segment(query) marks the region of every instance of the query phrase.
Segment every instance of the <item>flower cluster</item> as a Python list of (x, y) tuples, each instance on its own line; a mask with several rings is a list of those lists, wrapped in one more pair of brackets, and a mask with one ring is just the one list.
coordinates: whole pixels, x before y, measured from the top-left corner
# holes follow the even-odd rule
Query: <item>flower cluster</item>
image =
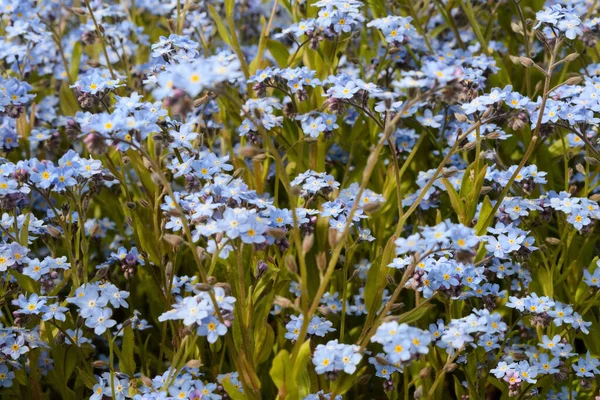
[(359, 346), (338, 343), (338, 340), (333, 340), (326, 343), (325, 345), (321, 344), (316, 347), (312, 360), (317, 374), (322, 374), (327, 373), (333, 375), (342, 371), (348, 374), (354, 373), (362, 358), (361, 354), (358, 352)]

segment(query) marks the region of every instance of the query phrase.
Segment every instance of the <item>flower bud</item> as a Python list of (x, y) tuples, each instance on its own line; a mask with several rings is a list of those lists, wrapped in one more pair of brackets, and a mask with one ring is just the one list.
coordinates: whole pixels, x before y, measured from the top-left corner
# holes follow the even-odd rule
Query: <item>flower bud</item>
[(183, 242), (183, 240), (180, 236), (172, 234), (167, 234), (163, 235), (163, 240), (170, 244), (174, 247), (180, 247)]
[(519, 60), (523, 66), (528, 67), (528, 68), (533, 66), (534, 65), (534, 61), (530, 58), (522, 56), (521, 57), (520, 55)]

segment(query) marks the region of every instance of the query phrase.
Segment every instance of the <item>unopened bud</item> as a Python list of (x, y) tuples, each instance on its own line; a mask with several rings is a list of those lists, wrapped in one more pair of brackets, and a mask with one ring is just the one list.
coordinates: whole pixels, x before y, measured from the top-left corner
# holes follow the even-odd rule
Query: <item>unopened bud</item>
[(296, 261), (294, 257), (290, 255), (289, 255), (285, 257), (285, 259), (286, 265), (291, 272), (293, 273), (297, 273), (297, 269), (298, 270)]
[(443, 370), (446, 372), (450, 372), (454, 371), (457, 367), (457, 364), (455, 363), (451, 363), (444, 366)]
[(96, 360), (91, 363), (92, 368), (97, 369), (102, 369), (108, 366), (108, 363), (105, 361), (100, 360)]
[(191, 368), (193, 369), (198, 368), (203, 365), (201, 361), (199, 360), (191, 360), (186, 363), (186, 367)]
[(455, 168), (443, 168), (441, 172), (442, 177), (445, 178), (449, 178), (457, 174), (457, 169)]
[(183, 239), (180, 236), (171, 234), (166, 234), (164, 235), (163, 236), (163, 240), (175, 247), (179, 247), (183, 243)]
[(46, 230), (47, 230), (49, 234), (55, 238), (59, 238), (61, 235), (61, 231), (56, 228), (52, 226), (48, 225), (47, 227), (46, 225)]
[(423, 387), (421, 384), (415, 391), (413, 395), (414, 399), (417, 400), (422, 398), (423, 396)]
[(492, 190), (492, 187), (488, 186), (482, 186), (482, 187), (480, 191), (480, 195), (484, 195), (488, 193)]
[(140, 205), (146, 208), (150, 208), (152, 206), (148, 203), (149, 202), (143, 199), (140, 199), (139, 201)]
[(317, 256), (316, 260), (317, 264), (317, 268), (318, 267), (320, 271), (325, 271), (327, 264), (326, 252), (320, 252)]
[(143, 157), (143, 162), (144, 166), (148, 169), (151, 169), (152, 168), (152, 164), (150, 160), (149, 160), (145, 157)]
[(309, 234), (304, 237), (302, 244), (302, 249), (303, 253), (308, 253), (311, 249), (314, 243), (314, 234)]
[(466, 122), (468, 121), (468, 117), (464, 114), (458, 113), (454, 113), (454, 117), (455, 117), (457, 121), (462, 122)]
[(523, 33), (523, 29), (521, 25), (513, 21), (512, 23), (511, 21), (511, 28), (513, 31), (513, 32), (521, 34)]
[(173, 208), (168, 211), (167, 210), (167, 214), (170, 216), (177, 217), (183, 217), (183, 214), (179, 208)]
[(245, 158), (251, 158), (261, 153), (261, 151), (259, 148), (252, 146), (245, 146), (239, 150), (239, 155)]
[(597, 166), (600, 165), (600, 160), (596, 158), (587, 156), (583, 158), (585, 159), (585, 161), (589, 164), (593, 166)]
[(521, 57), (520, 55), (519, 60), (523, 66), (527, 67), (531, 67), (534, 65), (534, 61), (530, 58), (522, 56)]
[(571, 62), (578, 58), (579, 57), (579, 53), (575, 52), (566, 56), (564, 59), (565, 62)]
[(584, 79), (580, 76), (575, 76), (570, 78), (569, 78), (563, 83), (566, 85), (576, 85), (582, 82), (583, 80)]
[(561, 244), (561, 240), (557, 238), (552, 237), (548, 237), (545, 239), (546, 243), (547, 243), (551, 245), (559, 245)]
[(152, 173), (151, 176), (151, 178), (154, 184), (156, 185), (160, 185), (162, 182), (161, 178), (160, 177), (157, 173)]
[(269, 235), (274, 237), (277, 239), (282, 239), (286, 237), (287, 233), (288, 232), (284, 229), (280, 228), (268, 228), (267, 231)]
[(477, 141), (472, 141), (474, 142), (469, 142), (465, 144), (462, 148), (462, 150), (467, 151), (469, 151), (473, 149), (477, 146)]
[(87, 14), (87, 11), (84, 9), (80, 7), (73, 7), (69, 8), (69, 10), (76, 15), (81, 16), (83, 16)]
[(342, 240), (343, 234), (336, 229), (332, 228), (330, 228), (328, 234), (328, 240), (331, 247), (336, 247), (340, 242)]
[(153, 384), (152, 380), (149, 377), (142, 375), (140, 379), (146, 387), (151, 387)]
[(212, 287), (210, 284), (206, 283), (200, 283), (196, 285), (195, 284), (195, 288), (200, 291), (204, 292), (208, 292), (212, 291)]
[(170, 282), (173, 272), (173, 266), (172, 262), (169, 261), (166, 265), (165, 268), (165, 273), (166, 281), (169, 282)]
[(289, 308), (293, 307), (293, 305), (291, 301), (287, 298), (277, 295), (275, 295), (274, 299), (274, 303), (282, 308)]

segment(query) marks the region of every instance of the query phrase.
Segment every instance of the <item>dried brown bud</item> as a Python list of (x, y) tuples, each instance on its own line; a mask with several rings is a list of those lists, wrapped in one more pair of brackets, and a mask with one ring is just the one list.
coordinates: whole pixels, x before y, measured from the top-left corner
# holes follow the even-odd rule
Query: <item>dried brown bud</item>
[(290, 255), (289, 255), (285, 257), (285, 261), (286, 265), (291, 272), (293, 273), (297, 273), (298, 269), (296, 261), (294, 257)]
[(149, 202), (143, 199), (140, 199), (139, 201), (140, 205), (146, 208), (150, 208), (151, 206)]
[(170, 282), (173, 272), (173, 266), (172, 262), (169, 261), (166, 265), (165, 268), (165, 273), (166, 281), (169, 282)]
[(274, 237), (277, 239), (282, 239), (286, 237), (287, 233), (288, 232), (284, 229), (280, 228), (269, 228), (267, 231), (269, 235)]
[(589, 164), (593, 166), (597, 166), (600, 165), (600, 160), (594, 157), (590, 157), (586, 156), (585, 158), (584, 156), (585, 161)]
[(152, 169), (152, 164), (150, 160), (149, 160), (145, 157), (142, 158), (144, 166), (148, 169)]
[(68, 9), (70, 11), (76, 15), (81, 16), (83, 16), (87, 14), (87, 12), (84, 8), (78, 7), (72, 7)]
[(566, 85), (576, 85), (582, 82), (583, 80), (584, 79), (580, 76), (575, 76), (570, 78), (569, 78), (563, 83)]
[(157, 173), (152, 173), (151, 176), (151, 178), (154, 184), (156, 185), (160, 185), (162, 182), (161, 178), (160, 177)]
[(96, 360), (91, 363), (92, 368), (97, 369), (107, 368), (108, 364), (106, 361), (100, 360)]
[(277, 295), (275, 295), (273, 302), (282, 308), (289, 308), (293, 307), (293, 305), (291, 301), (287, 298)]
[(511, 29), (516, 33), (523, 34), (523, 30), (522, 25), (518, 23), (513, 21), (512, 23), (511, 21)]
[(329, 243), (332, 248), (336, 247), (340, 242), (342, 240), (343, 234), (336, 229), (332, 228), (330, 228), (328, 234), (328, 239)]
[(180, 236), (171, 234), (166, 234), (164, 235), (163, 236), (163, 240), (175, 247), (179, 247), (183, 243), (183, 239)]
[(464, 114), (456, 113), (454, 113), (454, 117), (460, 122), (466, 122), (468, 121), (468, 117)]
[(492, 187), (488, 186), (482, 186), (482, 187), (480, 191), (480, 195), (484, 195), (488, 193), (492, 190)]
[(177, 217), (183, 217), (183, 215), (182, 211), (178, 208), (173, 208), (166, 212), (167, 215)]
[(61, 235), (61, 231), (56, 228), (52, 226), (48, 225), (47, 227), (46, 225), (46, 229), (51, 236), (55, 238), (59, 238)]
[(186, 363), (186, 367), (191, 368), (198, 368), (203, 365), (201, 361), (199, 360), (191, 360)]
[(317, 256), (316, 260), (317, 264), (317, 268), (318, 267), (320, 271), (325, 271), (327, 264), (326, 252), (320, 252)]
[(310, 234), (306, 236), (305, 236), (302, 243), (302, 249), (303, 253), (308, 253), (311, 249), (314, 243), (314, 234)]
[(261, 153), (261, 149), (258, 148), (253, 146), (245, 146), (239, 150), (239, 155), (245, 158), (251, 158), (256, 156)]
[(452, 363), (445, 365), (443, 369), (446, 372), (451, 372), (457, 368), (457, 364), (455, 363)]
[(145, 386), (147, 387), (151, 387), (152, 385), (152, 381), (149, 377), (142, 375), (140, 379)]
[(566, 56), (564, 59), (565, 62), (571, 62), (573, 61), (579, 57), (579, 53), (575, 52), (576, 53), (572, 53)]
[(520, 55), (519, 60), (523, 66), (528, 67), (528, 68), (533, 66), (534, 65), (534, 61), (530, 58), (522, 56), (521, 57)]

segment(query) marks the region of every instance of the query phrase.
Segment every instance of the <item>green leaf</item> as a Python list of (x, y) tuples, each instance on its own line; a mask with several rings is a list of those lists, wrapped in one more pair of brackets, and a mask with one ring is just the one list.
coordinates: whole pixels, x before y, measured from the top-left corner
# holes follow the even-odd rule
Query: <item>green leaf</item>
[(477, 235), (481, 235), (486, 231), (487, 227), (485, 225), (487, 220), (493, 209), (493, 206), (489, 198), (489, 196), (485, 196), (484, 201), (483, 199), (482, 205), (477, 223), (475, 226), (475, 230)]
[(267, 324), (261, 324), (265, 327), (264, 334), (260, 336), (255, 333), (254, 335), (255, 341), (255, 349), (254, 353), (255, 359), (255, 364), (257, 365), (268, 360), (269, 357), (273, 349), (273, 345), (275, 341), (275, 334), (272, 327)]
[(463, 203), (458, 193), (453, 186), (448, 180), (447, 178), (442, 178), (441, 180), (445, 187), (449, 195), (450, 201), (452, 206), (456, 213), (458, 217), (459, 222), (466, 225), (465, 218), (465, 208)]
[(277, 388), (281, 389), (285, 387), (286, 375), (289, 374), (288, 367), (290, 363), (289, 360), (289, 353), (286, 349), (282, 349), (273, 360), (271, 369), (270, 370), (270, 375)]
[(134, 357), (135, 342), (134, 338), (134, 334), (133, 330), (131, 326), (128, 326), (123, 329), (123, 337), (121, 349), (121, 356), (119, 360), (119, 366), (120, 370), (131, 377), (135, 374), (136, 368)]
[(368, 269), (364, 295), (366, 308), (370, 314), (375, 312), (380, 306), (383, 293), (386, 285), (387, 285), (388, 265), (392, 260), (395, 248), (394, 242), (396, 236), (392, 236), (388, 241), (384, 250), (378, 260), (376, 259), (372, 266)]
[(400, 315), (399, 318), (399, 322), (406, 323), (412, 323), (422, 318), (427, 312), (435, 307), (433, 304), (427, 303)]
[(298, 387), (297, 390), (297, 395), (292, 396), (292, 398), (303, 398), (310, 394), (310, 377), (308, 373), (307, 365), (311, 355), (310, 340), (303, 343), (300, 349), (294, 365), (292, 371), (291, 379), (295, 382)]
[(70, 62), (69, 69), (70, 77), (74, 83), (77, 79), (82, 55), (83, 47), (81, 41), (77, 41), (74, 45)]
[(474, 181), (470, 193), (466, 196), (465, 219), (464, 225), (468, 225), (472, 221), (475, 215), (477, 208), (482, 187), (485, 180), (485, 176), (487, 171), (487, 165), (484, 165), (479, 172)]
[(554, 288), (553, 281), (553, 273), (541, 265), (537, 270), (535, 274), (542, 290), (543, 295), (550, 297), (553, 297), (553, 292)]
[(77, 375), (79, 380), (89, 389), (91, 389), (98, 383), (96, 379), (93, 374), (88, 371), (84, 369), (80, 369)]
[(461, 0), (460, 4), (476, 36), (481, 45), (481, 50), (486, 54), (488, 54), (488, 46), (486, 41), (480, 29), (480, 26), (477, 20), (470, 0)]
[(288, 60), (290, 56), (288, 49), (285, 45), (278, 41), (269, 39), (267, 41), (267, 48), (273, 57), (281, 68), (286, 68), (288, 65)]
[(21, 245), (27, 247), (28, 245), (29, 225), (31, 213), (28, 213), (23, 223), (19, 237), (19, 241)]
[(59, 102), (62, 113), (66, 115), (73, 116), (80, 110), (79, 104), (72, 90), (68, 87), (68, 83), (65, 81), (63, 81), (60, 88), (59, 93)]
[(221, 38), (227, 45), (231, 45), (231, 40), (227, 29), (222, 19), (216, 10), (213, 5), (208, 5), (209, 12), (215, 23), (216, 24), (218, 33)]
[(248, 400), (248, 398), (244, 393), (239, 391), (238, 388), (231, 383), (230, 377), (225, 377), (221, 382), (229, 397), (234, 400)]
[(29, 387), (31, 394), (31, 399), (34, 400), (41, 400), (43, 397), (43, 393), (42, 388), (39, 381), (36, 380), (30, 377), (29, 380)]
[(335, 390), (338, 395), (342, 395), (346, 393), (366, 371), (367, 367), (363, 367), (351, 375), (345, 375), (346, 379), (339, 379)]
[(233, 0), (225, 0), (225, 6), (226, 14), (227, 18), (230, 18), (233, 14), (233, 10), (235, 5), (235, 1)]
[(19, 286), (25, 290), (30, 293), (39, 293), (40, 288), (40, 284), (31, 278), (16, 271), (13, 270), (9, 273), (16, 279)]

